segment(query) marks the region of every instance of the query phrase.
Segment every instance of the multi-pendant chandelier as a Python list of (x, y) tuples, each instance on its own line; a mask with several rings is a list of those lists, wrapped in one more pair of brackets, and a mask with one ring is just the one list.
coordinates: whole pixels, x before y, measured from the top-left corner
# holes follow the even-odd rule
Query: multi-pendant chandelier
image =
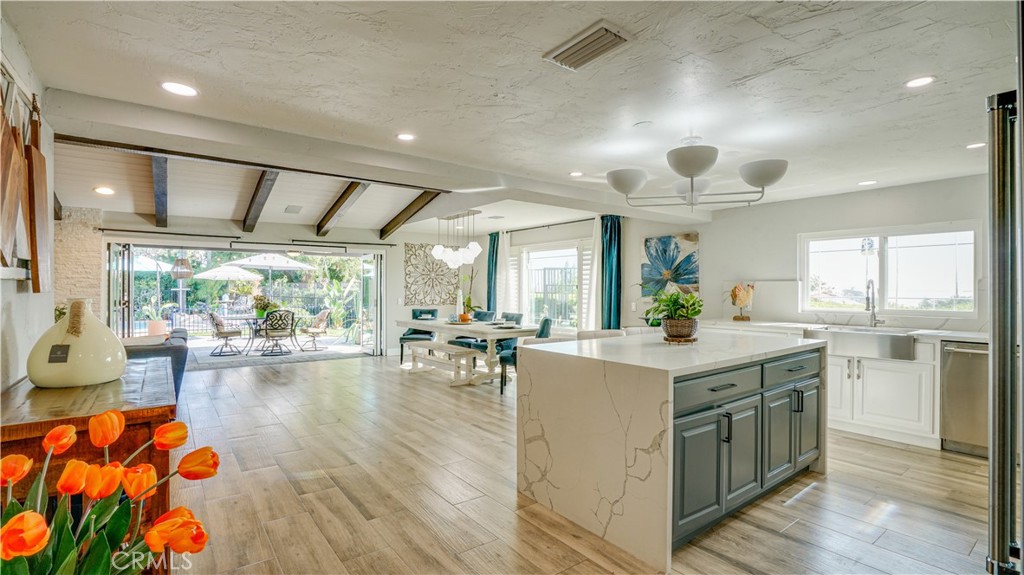
[[(475, 216), (481, 212), (477, 210), (468, 210), (468, 211), (445, 217), (438, 218), (438, 225), (437, 244), (432, 247), (431, 254), (435, 259), (442, 261), (452, 269), (457, 269), (463, 265), (470, 265), (483, 250), (477, 241), (471, 241), (475, 234)], [(442, 239), (442, 225), (445, 231)]]
[(608, 184), (614, 189), (626, 196), (627, 204), (634, 207), (681, 205), (693, 207), (706, 204), (753, 203), (763, 199), (765, 188), (775, 184), (784, 176), (788, 168), (788, 162), (780, 159), (759, 160), (741, 165), (738, 170), (740, 176), (747, 184), (757, 189), (731, 192), (708, 192), (711, 181), (700, 177), (713, 168), (717, 160), (719, 151), (716, 147), (700, 144), (700, 137), (684, 138), (684, 145), (669, 151), (666, 155), (667, 162), (674, 172), (687, 179), (676, 183), (672, 195), (636, 196), (648, 181), (648, 174), (642, 169), (620, 169), (609, 171), (606, 176)]

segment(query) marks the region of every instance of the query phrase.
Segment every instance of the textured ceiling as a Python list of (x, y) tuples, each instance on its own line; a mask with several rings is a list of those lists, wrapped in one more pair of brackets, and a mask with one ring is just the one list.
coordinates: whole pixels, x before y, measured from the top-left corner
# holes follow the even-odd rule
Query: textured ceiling
[[(773, 200), (856, 190), (857, 181), (872, 179), (888, 185), (985, 172), (985, 151), (965, 151), (964, 144), (985, 140), (984, 96), (1014, 87), (1014, 2), (841, 2), (819, 3), (742, 2), (508, 3), (435, 2), (328, 3), (4, 2), (3, 15), (17, 30), (46, 86), (376, 148), (549, 181), (602, 189), (605, 170), (640, 166), (655, 174), (652, 189), (672, 182), (663, 153), (691, 133), (723, 150), (711, 177), (718, 192), (740, 185), (735, 168), (746, 161), (780, 156), (791, 161), (790, 173), (768, 196)], [(632, 33), (636, 40), (574, 73), (542, 60), (540, 55), (602, 17)], [(172, 79), (195, 85), (202, 94), (185, 100), (160, 91), (159, 82)], [(902, 87), (907, 80), (924, 75), (938, 76), (936, 84), (913, 91)], [(398, 143), (393, 136), (406, 130), (419, 136), (414, 143)], [(566, 177), (574, 169), (586, 174), (576, 181)], [(649, 128), (632, 127), (640, 121), (654, 122)]]

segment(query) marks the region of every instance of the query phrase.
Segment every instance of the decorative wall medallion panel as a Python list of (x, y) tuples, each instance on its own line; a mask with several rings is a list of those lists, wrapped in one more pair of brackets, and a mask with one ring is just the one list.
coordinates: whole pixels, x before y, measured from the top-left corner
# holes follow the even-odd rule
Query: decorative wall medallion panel
[(405, 295), (404, 302), (406, 306), (429, 305), (456, 305), (459, 277), (458, 270), (451, 269), (443, 262), (434, 258), (431, 254), (432, 244), (418, 243), (405, 243)]
[(644, 252), (641, 267), (641, 289), (643, 297), (649, 297), (663, 290), (671, 291), (678, 290), (684, 292), (699, 292), (698, 233), (683, 233), (674, 235), (646, 238), (644, 242)]

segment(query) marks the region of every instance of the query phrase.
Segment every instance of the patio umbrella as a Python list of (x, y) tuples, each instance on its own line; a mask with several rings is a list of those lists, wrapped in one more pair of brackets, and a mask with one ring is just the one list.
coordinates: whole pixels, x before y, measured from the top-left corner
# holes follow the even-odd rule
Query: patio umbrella
[(224, 265), (193, 275), (194, 279), (229, 281), (235, 280), (246, 281), (261, 280), (262, 276), (233, 265)]
[(269, 288), (272, 296), (272, 274), (275, 269), (282, 270), (311, 270), (316, 269), (309, 265), (275, 253), (265, 253), (229, 262), (227, 265), (249, 268), (268, 269), (269, 275)]

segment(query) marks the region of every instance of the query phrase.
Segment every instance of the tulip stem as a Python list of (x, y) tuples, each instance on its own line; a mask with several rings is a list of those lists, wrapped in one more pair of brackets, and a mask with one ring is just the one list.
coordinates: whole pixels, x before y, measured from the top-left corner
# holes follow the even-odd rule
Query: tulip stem
[(11, 503), (13, 496), (13, 482), (8, 482), (7, 491), (7, 505), (8, 507)]
[(104, 446), (103, 451), (104, 449), (104, 455), (105, 465), (109, 465), (110, 461), (109, 456), (109, 448), (108, 446)]
[(129, 546), (132, 546), (135, 542), (136, 537), (138, 536), (143, 518), (143, 511), (145, 500), (139, 501), (139, 508), (138, 519), (132, 534), (132, 536), (129, 540)]
[[(88, 502), (85, 506), (82, 513), (82, 517), (73, 537), (77, 540), (85, 523), (85, 518), (87, 518), (95, 502), (96, 501), (90, 498)], [(70, 505), (70, 498), (68, 501), (68, 505)]]
[[(47, 452), (42, 470), (42, 480), (44, 487), (46, 482), (46, 475), (48, 467), (54, 448), (52, 445)], [(43, 493), (46, 491), (45, 487), (39, 491), (37, 495), (37, 499), (35, 503), (35, 511), (40, 511)]]
[(132, 459), (138, 455), (155, 441), (153, 438), (140, 447), (133, 453), (122, 462), (122, 465), (126, 466)]
[(163, 483), (167, 481), (174, 476), (178, 474), (177, 469), (168, 475), (147, 488), (131, 499), (133, 502), (138, 500), (144, 495), (150, 491), (155, 489)]

